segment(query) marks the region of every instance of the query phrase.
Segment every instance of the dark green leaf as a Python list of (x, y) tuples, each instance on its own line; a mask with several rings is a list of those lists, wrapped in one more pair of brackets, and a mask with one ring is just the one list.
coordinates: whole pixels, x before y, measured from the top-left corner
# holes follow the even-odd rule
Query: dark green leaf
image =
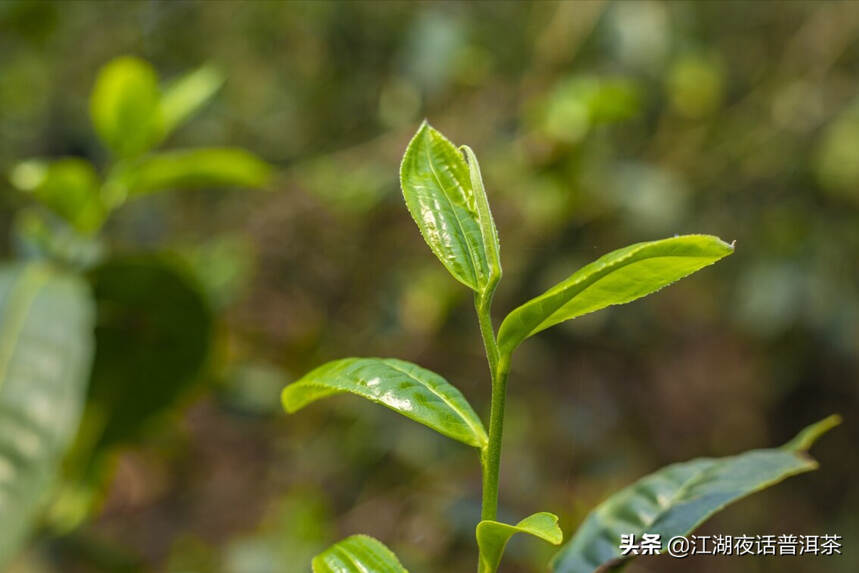
[(217, 69), (211, 66), (203, 66), (193, 72), (189, 73), (167, 86), (161, 99), (161, 114), (163, 134), (167, 135), (184, 122), (215, 95), (223, 84), (225, 78)]
[(170, 407), (195, 381), (208, 356), (213, 327), (213, 318), (205, 297), (181, 266), (170, 259), (154, 256), (134, 256), (107, 261), (91, 273), (94, 294), (98, 304), (97, 347), (88, 407), (101, 422), (100, 442), (105, 445), (135, 438), (147, 422)]
[(406, 569), (402, 566), (396, 556), (384, 545), (374, 538), (364, 535), (355, 535), (342, 540), (315, 557), (312, 561), (312, 567), (313, 573), (407, 573)]
[(84, 399), (92, 354), (92, 305), (86, 283), (73, 276), (62, 274), (41, 263), (9, 265), (0, 269), (0, 517), (0, 568), (13, 556), (28, 533), (51, 487), (60, 461), (76, 430)]
[(292, 413), (317, 400), (337, 393), (346, 392), (358, 395), (396, 411), (449, 437), (475, 447), (483, 448), (489, 440), (479, 418), (459, 391), (439, 375), (408, 362), (395, 359), (367, 358), (347, 358), (328, 363), (315, 369), (284, 389), (282, 396), (283, 405), (287, 412)]
[(509, 353), (525, 339), (555, 324), (610, 306), (629, 302), (654, 292), (732, 253), (734, 248), (716, 237), (705, 235), (687, 235), (662, 240), (635, 244), (612, 252), (589, 264), (543, 294), (514, 309), (504, 320), (499, 330), (498, 339), (501, 353)]
[(510, 538), (517, 533), (526, 533), (558, 546), (563, 541), (563, 534), (558, 524), (558, 516), (545, 512), (540, 512), (525, 518), (515, 525), (511, 525), (489, 520), (480, 521), (476, 529), (476, 535), (480, 553), (479, 573), (495, 573), (500, 563), (503, 553)]
[(110, 62), (102, 68), (97, 79), (91, 96), (90, 109), (93, 123), (97, 133), (107, 147), (116, 155), (123, 158), (135, 156), (149, 149), (161, 136), (160, 97), (156, 72), (148, 63), (134, 57), (121, 57)]
[(91, 232), (97, 229), (104, 219), (105, 212), (99, 193), (100, 181), (92, 165), (86, 161), (74, 158), (66, 158), (51, 162), (36, 160), (28, 160), (17, 165), (13, 170), (10, 177), (12, 184), (20, 190), (31, 194), (37, 200), (63, 218), (80, 231)]
[(498, 255), (498, 238), (485, 195), (476, 159), (471, 151), (467, 149), (471, 169), (460, 151), (439, 132), (424, 121), (408, 146), (400, 168), (401, 187), (407, 206), (427, 244), (443, 264), (455, 278), (479, 293), (490, 291), (498, 281), (501, 270)]
[(161, 153), (145, 157), (119, 168), (111, 175), (106, 186), (112, 204), (122, 203), (128, 196), (140, 195), (170, 189), (194, 188), (217, 186), (264, 187), (268, 181), (271, 168), (264, 162), (249, 152), (240, 149), (220, 148), (205, 148)]
[(639, 540), (643, 533), (659, 534), (664, 545), (674, 536), (687, 535), (712, 515), (732, 503), (750, 494), (776, 484), (788, 477), (816, 469), (818, 464), (805, 453), (818, 437), (841, 421), (837, 416), (831, 416), (805, 429), (793, 440), (781, 448), (756, 450), (725, 458), (704, 458), (671, 465), (645, 477), (606, 500), (590, 514), (575, 535), (553, 560), (552, 568), (555, 573), (591, 573), (600, 567), (620, 563), (622, 558), (619, 548), (621, 535), (634, 534)]

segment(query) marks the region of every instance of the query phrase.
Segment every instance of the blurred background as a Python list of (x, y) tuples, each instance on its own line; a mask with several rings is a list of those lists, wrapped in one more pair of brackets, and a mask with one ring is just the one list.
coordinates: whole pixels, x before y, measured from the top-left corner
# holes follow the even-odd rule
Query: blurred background
[[(155, 369), (134, 384), (138, 397), (167, 384), (167, 405), (104, 446), (97, 478), (66, 467), (64, 492), (26, 552), (8, 569), (14, 573), (84, 572), (263, 573), (308, 571), (310, 556), (345, 535), (364, 531), (385, 541), (414, 573), (471, 571), (474, 565), (473, 525), (479, 519), (480, 469), (473, 451), (379, 407), (351, 397), (334, 398), (287, 417), (278, 405), (281, 387), (323, 361), (353, 355), (400, 357), (436, 370), (458, 386), (482, 415), (489, 401), (488, 375), (468, 290), (451, 279), (425, 246), (403, 204), (396, 173), (406, 143), (424, 116), (457, 143), (470, 145), (478, 155), (500, 233), (504, 274), (495, 304), (496, 325), (506, 312), (600, 255), (630, 243), (697, 231), (736, 241), (736, 253), (721, 263), (641, 302), (603, 311), (548, 331), (522, 345), (513, 362), (501, 489), (501, 520), (514, 521), (537, 510), (555, 511), (569, 536), (592, 507), (620, 487), (668, 463), (781, 444), (806, 425), (836, 411), (847, 421), (813, 448), (822, 468), (734, 505), (702, 528), (703, 534), (842, 534), (846, 544), (841, 557), (642, 559), (627, 571), (849, 572), (859, 570), (859, 453), (859, 154), (859, 4), (848, 2), (415, 2), (38, 2), (0, 1), (0, 170), (29, 157), (79, 156), (102, 166), (106, 159), (88, 119), (88, 96), (99, 68), (117, 55), (144, 57), (166, 80), (209, 62), (227, 77), (220, 94), (166, 143), (171, 147), (226, 145), (248, 148), (276, 167), (269, 191), (204, 189), (149, 196), (123, 206), (104, 233), (114, 253), (167, 253), (181, 263), (206, 303), (198, 309), (167, 287), (159, 311), (176, 320), (170, 353), (142, 356)], [(552, 549), (527, 538), (512, 541), (502, 572), (540, 572)], [(0, 200), (3, 253), (11, 258), (13, 214), (27, 201), (4, 180)], [(108, 362), (134, 359), (117, 335)], [(126, 404), (132, 421), (143, 398)], [(75, 499), (88, 491), (85, 517)]]

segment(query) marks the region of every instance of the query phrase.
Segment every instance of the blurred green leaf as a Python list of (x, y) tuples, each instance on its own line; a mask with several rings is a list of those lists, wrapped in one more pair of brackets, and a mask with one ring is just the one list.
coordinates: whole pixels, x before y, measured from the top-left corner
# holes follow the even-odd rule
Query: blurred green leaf
[(104, 144), (116, 155), (121, 158), (133, 157), (144, 152), (157, 142), (163, 132), (160, 114), (160, 98), (157, 74), (147, 62), (133, 57), (121, 57), (111, 61), (102, 68), (96, 80), (91, 97), (90, 112), (95, 129)]
[(178, 127), (212, 98), (224, 83), (224, 77), (214, 66), (206, 65), (185, 75), (166, 87), (161, 98), (161, 116), (164, 137)]
[(149, 420), (168, 409), (196, 379), (208, 356), (213, 327), (213, 318), (205, 297), (181, 266), (171, 259), (150, 255), (112, 259), (93, 270), (90, 277), (98, 307), (98, 321), (96, 329), (97, 348), (89, 397), (88, 412), (101, 423), (101, 431), (96, 433), (102, 446), (136, 438)]
[(400, 169), (401, 186), (407, 206), (427, 243), (442, 263), (456, 279), (479, 293), (492, 289), (500, 276), (500, 264), (498, 257), (497, 233), (489, 210), (476, 161), (472, 153), (470, 157), (474, 171), (470, 170), (461, 152), (439, 132), (424, 121), (406, 149)]
[(558, 516), (545, 512), (540, 512), (525, 518), (515, 525), (511, 525), (489, 520), (480, 521), (476, 529), (476, 535), (480, 553), (479, 573), (495, 573), (497, 570), (509, 539), (517, 533), (526, 533), (558, 546), (563, 541), (563, 534), (558, 524)]
[(509, 353), (525, 339), (555, 324), (610, 306), (629, 302), (654, 292), (732, 253), (734, 248), (713, 235), (687, 235), (651, 242), (638, 243), (612, 252), (587, 265), (548, 291), (513, 310), (504, 320), (499, 330), (498, 338), (500, 351)]
[(128, 197), (171, 189), (196, 188), (211, 186), (235, 186), (260, 188), (267, 184), (270, 174), (270, 166), (252, 154), (242, 149), (222, 148), (204, 148), (167, 152), (151, 155), (121, 166), (110, 176), (106, 185), (110, 204), (120, 203)]
[(78, 232), (65, 221), (45, 210), (33, 207), (19, 210), (16, 214), (13, 227), (13, 238), (16, 254), (24, 259), (47, 259), (78, 270), (87, 270), (101, 261), (106, 251), (105, 245), (97, 235), (85, 235)]
[(39, 160), (29, 160), (20, 163), (13, 168), (10, 177), (11, 183), (20, 190), (30, 194), (38, 201), (62, 217), (77, 229), (83, 232), (92, 232), (99, 228), (105, 216), (105, 211), (100, 198), (99, 190), (100, 180), (95, 170), (89, 162), (75, 158), (66, 158), (50, 162)]
[(189, 269), (208, 296), (214, 308), (223, 309), (238, 299), (247, 287), (254, 273), (256, 262), (256, 246), (244, 235), (222, 235), (202, 244), (192, 245), (178, 250), (177, 255), (185, 261)]
[(557, 140), (570, 143), (578, 142), (595, 126), (602, 124), (613, 123), (633, 118), (639, 113), (641, 106), (639, 91), (635, 83), (625, 78), (602, 78), (588, 75), (584, 76), (577, 75), (559, 81), (545, 100), (541, 98), (534, 110), (539, 128), (545, 135)]
[(84, 399), (93, 346), (92, 335), (93, 307), (86, 284), (75, 276), (63, 274), (42, 263), (6, 265), (0, 271), (0, 517), (0, 568), (14, 555), (30, 529), (51, 487), (60, 461), (76, 430)]
[(724, 95), (724, 72), (717, 58), (689, 54), (682, 57), (672, 64), (666, 82), (666, 87), (672, 107), (683, 116), (694, 119), (699, 119), (715, 112), (721, 105)]
[(335, 544), (313, 559), (312, 564), (313, 573), (407, 573), (406, 569), (402, 566), (395, 555), (379, 541), (366, 535), (354, 535)]
[(488, 439), (480, 419), (459, 391), (439, 375), (411, 363), (395, 359), (365, 358), (346, 358), (327, 363), (315, 369), (283, 390), (282, 399), (285, 410), (289, 413), (293, 413), (310, 403), (337, 393), (347, 392), (358, 395), (396, 411), (449, 437), (475, 447), (484, 448)]
[(859, 144), (859, 101), (849, 106), (832, 121), (823, 132), (814, 157), (817, 177), (824, 189), (833, 195), (859, 202), (859, 162), (856, 151)]
[(814, 441), (841, 421), (838, 416), (831, 416), (806, 428), (790, 442), (781, 448), (756, 450), (725, 458), (703, 458), (671, 465), (645, 477), (606, 500), (591, 513), (574, 536), (553, 560), (552, 570), (557, 573), (590, 573), (606, 565), (617, 565), (626, 559), (619, 548), (622, 535), (659, 534), (664, 544), (674, 536), (688, 534), (711, 516), (732, 502), (778, 483), (790, 476), (814, 470), (819, 465), (806, 454)]

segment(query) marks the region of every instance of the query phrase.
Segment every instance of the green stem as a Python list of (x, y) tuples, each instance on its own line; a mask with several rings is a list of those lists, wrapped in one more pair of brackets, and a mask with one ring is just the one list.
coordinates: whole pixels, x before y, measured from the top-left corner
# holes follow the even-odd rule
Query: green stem
[(493, 289), (485, 296), (475, 294), (475, 306), (489, 366), (492, 383), (492, 391), (489, 427), (489, 443), (481, 453), (483, 476), (482, 508), (481, 520), (495, 520), (497, 515), (499, 478), (505, 404), (506, 400), (506, 385), (508, 376), (510, 355), (500, 356), (491, 319), (490, 310)]
[(492, 390), (489, 430), (489, 441), (483, 456), (483, 491), (481, 520), (495, 520), (497, 516), (499, 478), (506, 393), (506, 387), (509, 370), (510, 357), (507, 355), (499, 356), (494, 372)]

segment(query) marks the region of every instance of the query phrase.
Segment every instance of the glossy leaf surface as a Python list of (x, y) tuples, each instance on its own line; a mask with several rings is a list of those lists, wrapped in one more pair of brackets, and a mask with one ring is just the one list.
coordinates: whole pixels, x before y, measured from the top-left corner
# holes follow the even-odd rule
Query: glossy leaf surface
[(368, 358), (347, 358), (328, 363), (315, 369), (297, 381), (287, 386), (282, 393), (282, 402), (287, 412), (292, 413), (317, 400), (338, 393), (346, 392), (358, 395), (396, 411), (449, 437), (475, 447), (483, 448), (489, 440), (479, 418), (459, 391), (439, 375), (411, 363), (396, 359)]
[(167, 135), (179, 126), (198, 110), (214, 96), (223, 84), (225, 78), (217, 69), (211, 66), (204, 66), (183, 76), (167, 87), (162, 95), (160, 104), (163, 135)]
[(249, 152), (240, 149), (224, 148), (205, 148), (161, 153), (148, 156), (128, 165), (122, 167), (109, 178), (108, 187), (114, 203), (123, 202), (127, 196), (141, 195), (163, 190), (215, 186), (262, 187), (269, 181), (270, 167), (264, 162)]
[(10, 180), (16, 188), (30, 194), (38, 201), (50, 209), (80, 231), (91, 232), (99, 227), (105, 216), (105, 211), (100, 198), (99, 190), (100, 182), (97, 174), (89, 162), (75, 158), (66, 158), (50, 162), (38, 160), (28, 160), (17, 165), (11, 172)]
[(62, 274), (41, 263), (7, 265), (0, 270), (0, 517), (0, 569), (15, 554), (31, 528), (51, 487), (60, 461), (76, 430), (85, 395), (93, 347), (92, 333), (93, 309), (86, 283), (73, 276)]
[(558, 524), (558, 516), (545, 512), (540, 512), (525, 518), (515, 525), (511, 525), (498, 522), (485, 520), (480, 522), (475, 530), (480, 553), (480, 573), (494, 573), (500, 564), (503, 553), (510, 538), (517, 533), (526, 533), (558, 546), (563, 541), (563, 534)]
[(383, 544), (374, 538), (364, 535), (355, 535), (342, 540), (315, 557), (312, 561), (312, 573), (407, 573), (406, 569), (402, 566), (396, 556)]
[(468, 149), (471, 169), (460, 151), (439, 132), (424, 121), (408, 146), (401, 163), (400, 174), (401, 186), (407, 207), (432, 251), (455, 278), (476, 291), (485, 292), (497, 282), (501, 271), (498, 255), (498, 238), (488, 205), (476, 160)]
[(634, 534), (638, 540), (643, 533), (660, 534), (664, 546), (673, 536), (687, 535), (712, 515), (734, 501), (778, 483), (787, 477), (817, 469), (817, 463), (807, 455), (806, 451), (818, 437), (840, 422), (838, 416), (832, 416), (806, 428), (800, 435), (782, 448), (756, 450), (725, 458), (704, 458), (671, 465), (645, 477), (606, 500), (590, 514), (574, 536), (553, 560), (552, 568), (555, 573), (591, 573), (601, 567), (620, 563), (623, 558), (619, 549), (622, 534)]
[(110, 62), (102, 68), (95, 83), (90, 102), (90, 111), (95, 130), (105, 145), (116, 155), (123, 158), (137, 155), (149, 149), (161, 137), (160, 98), (157, 74), (149, 64), (139, 59), (131, 57), (121, 57)]
[(524, 340), (532, 335), (558, 323), (610, 306), (629, 302), (654, 292), (732, 253), (734, 248), (713, 235), (685, 235), (662, 240), (635, 244), (612, 252), (589, 264), (543, 294), (514, 309), (504, 320), (499, 330), (498, 338), (501, 351), (509, 353)]

